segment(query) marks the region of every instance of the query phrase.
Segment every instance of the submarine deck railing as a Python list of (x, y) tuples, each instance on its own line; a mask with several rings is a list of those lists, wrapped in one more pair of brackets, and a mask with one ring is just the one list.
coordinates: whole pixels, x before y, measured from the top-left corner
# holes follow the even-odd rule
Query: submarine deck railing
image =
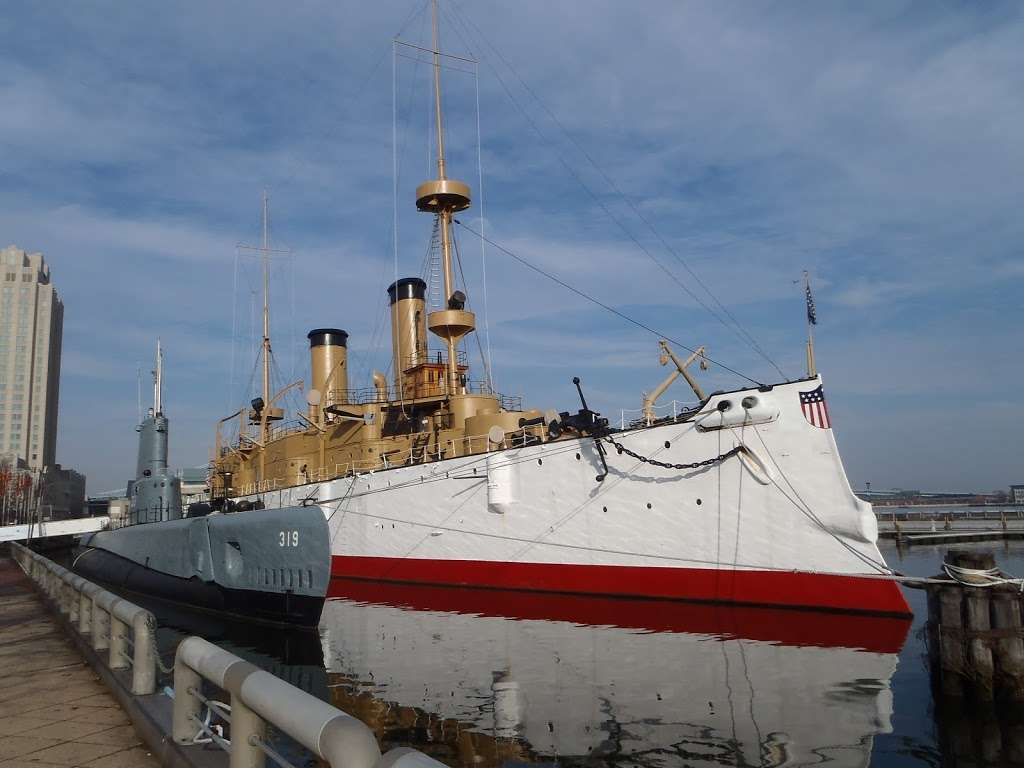
[[(443, 764), (412, 748), (396, 748), (382, 754), (373, 731), (360, 720), (202, 638), (192, 635), (178, 644), (173, 671), (171, 738), (179, 746), (200, 750), (211, 741), (228, 753), (228, 768), (264, 768), (266, 756), (287, 768), (292, 765), (266, 741), (266, 725), (272, 725), (334, 768), (446, 768)], [(155, 639), (156, 622), (152, 613), (88, 581), (19, 543), (10, 542), (10, 550), (16, 562), (95, 651), (106, 651), (110, 670), (132, 669), (131, 694), (149, 697), (155, 695), (158, 660)], [(202, 695), (203, 680), (231, 695), (228, 708)], [(211, 727), (212, 714), (229, 725), (228, 739)]]

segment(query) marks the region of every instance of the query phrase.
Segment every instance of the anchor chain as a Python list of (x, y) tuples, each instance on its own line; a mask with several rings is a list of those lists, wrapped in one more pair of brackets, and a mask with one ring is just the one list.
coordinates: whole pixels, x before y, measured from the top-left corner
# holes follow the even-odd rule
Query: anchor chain
[(674, 463), (664, 462), (648, 457), (643, 456), (629, 449), (609, 436), (603, 438), (614, 447), (620, 455), (624, 454), (644, 463), (667, 469), (683, 470), (694, 469), (715, 464), (740, 453), (744, 450), (744, 446), (737, 446), (722, 454), (705, 460), (689, 463)]

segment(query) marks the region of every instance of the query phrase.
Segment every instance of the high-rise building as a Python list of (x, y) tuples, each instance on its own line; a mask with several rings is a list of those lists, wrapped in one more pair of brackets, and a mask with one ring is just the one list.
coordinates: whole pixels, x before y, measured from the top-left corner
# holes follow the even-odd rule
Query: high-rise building
[(26, 462), (29, 468), (37, 469), (55, 464), (60, 368), (63, 321), (63, 306), (50, 280), (49, 270), (42, 253), (28, 253), (13, 245), (0, 250), (0, 452), (15, 454)]

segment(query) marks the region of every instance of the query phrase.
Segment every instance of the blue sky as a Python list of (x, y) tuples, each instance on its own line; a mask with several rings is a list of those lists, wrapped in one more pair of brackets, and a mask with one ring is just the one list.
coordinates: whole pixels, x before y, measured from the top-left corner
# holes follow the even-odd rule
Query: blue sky
[[(988, 490), (1024, 480), (1019, 439), (1022, 431), (1024, 223), (1018, 209), (1024, 168), (1024, 11), (1018, 3), (556, 3), (449, 2), (441, 25), (444, 49), (479, 61), (485, 228), (489, 237), (630, 315), (758, 380), (777, 380), (775, 369), (687, 295), (680, 282), (714, 306), (676, 256), (681, 257), (788, 376), (803, 372), (803, 305), (796, 279), (808, 268), (816, 285), (818, 359), (847, 470), (855, 486)], [(371, 368), (386, 369), (389, 350), (380, 344), (386, 285), (392, 278), (392, 36), (424, 44), (428, 31), (423, 0), (381, 2), (41, 3), (12, 0), (0, 12), (0, 242), (45, 252), (66, 307), (58, 460), (87, 472), (91, 493), (123, 485), (134, 466), (137, 368), (148, 370), (156, 336), (165, 344), (174, 464), (205, 464), (216, 418), (239, 406), (252, 370), (250, 323), (254, 263), (235, 244), (258, 241), (261, 190), (271, 194), (273, 243), (294, 253), (274, 266), (274, 336), (281, 381), (305, 374), (305, 330), (333, 325), (350, 331), (353, 386), (367, 384)], [(655, 339), (487, 249), (487, 309), (496, 385), (538, 407), (573, 408), (572, 375), (581, 375), (593, 405), (615, 417), (663, 378)], [(413, 209), (414, 186), (428, 177), (427, 67), (399, 57), (397, 67), (399, 160), (399, 272), (419, 274), (431, 221)], [(477, 187), (476, 92), (472, 75), (446, 72), (450, 172)], [(459, 232), (470, 304), (484, 316), (480, 243)], [(715, 366), (702, 379), (709, 388), (735, 386), (737, 378)], [(477, 209), (461, 216), (468, 226), (479, 227)]]

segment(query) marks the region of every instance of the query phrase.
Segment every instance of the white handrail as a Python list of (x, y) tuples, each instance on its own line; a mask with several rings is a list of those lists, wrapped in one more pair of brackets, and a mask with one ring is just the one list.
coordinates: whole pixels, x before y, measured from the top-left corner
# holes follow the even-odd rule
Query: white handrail
[(181, 642), (175, 655), (172, 737), (179, 744), (192, 744), (206, 702), (200, 691), (204, 679), (230, 694), (230, 768), (262, 768), (269, 750), (264, 740), (266, 722), (272, 724), (334, 768), (444, 768), (443, 764), (416, 750), (396, 749), (382, 755), (373, 731), (363, 722), (200, 637), (192, 636)]
[(137, 695), (147, 695), (155, 692), (156, 678), (156, 652), (154, 641), (156, 623), (152, 613), (103, 589), (20, 544), (11, 541), (11, 551), (24, 572), (35, 581), (60, 612), (67, 615), (70, 625), (87, 640), (95, 651), (107, 650), (107, 664), (111, 670), (132, 668), (131, 692)]

